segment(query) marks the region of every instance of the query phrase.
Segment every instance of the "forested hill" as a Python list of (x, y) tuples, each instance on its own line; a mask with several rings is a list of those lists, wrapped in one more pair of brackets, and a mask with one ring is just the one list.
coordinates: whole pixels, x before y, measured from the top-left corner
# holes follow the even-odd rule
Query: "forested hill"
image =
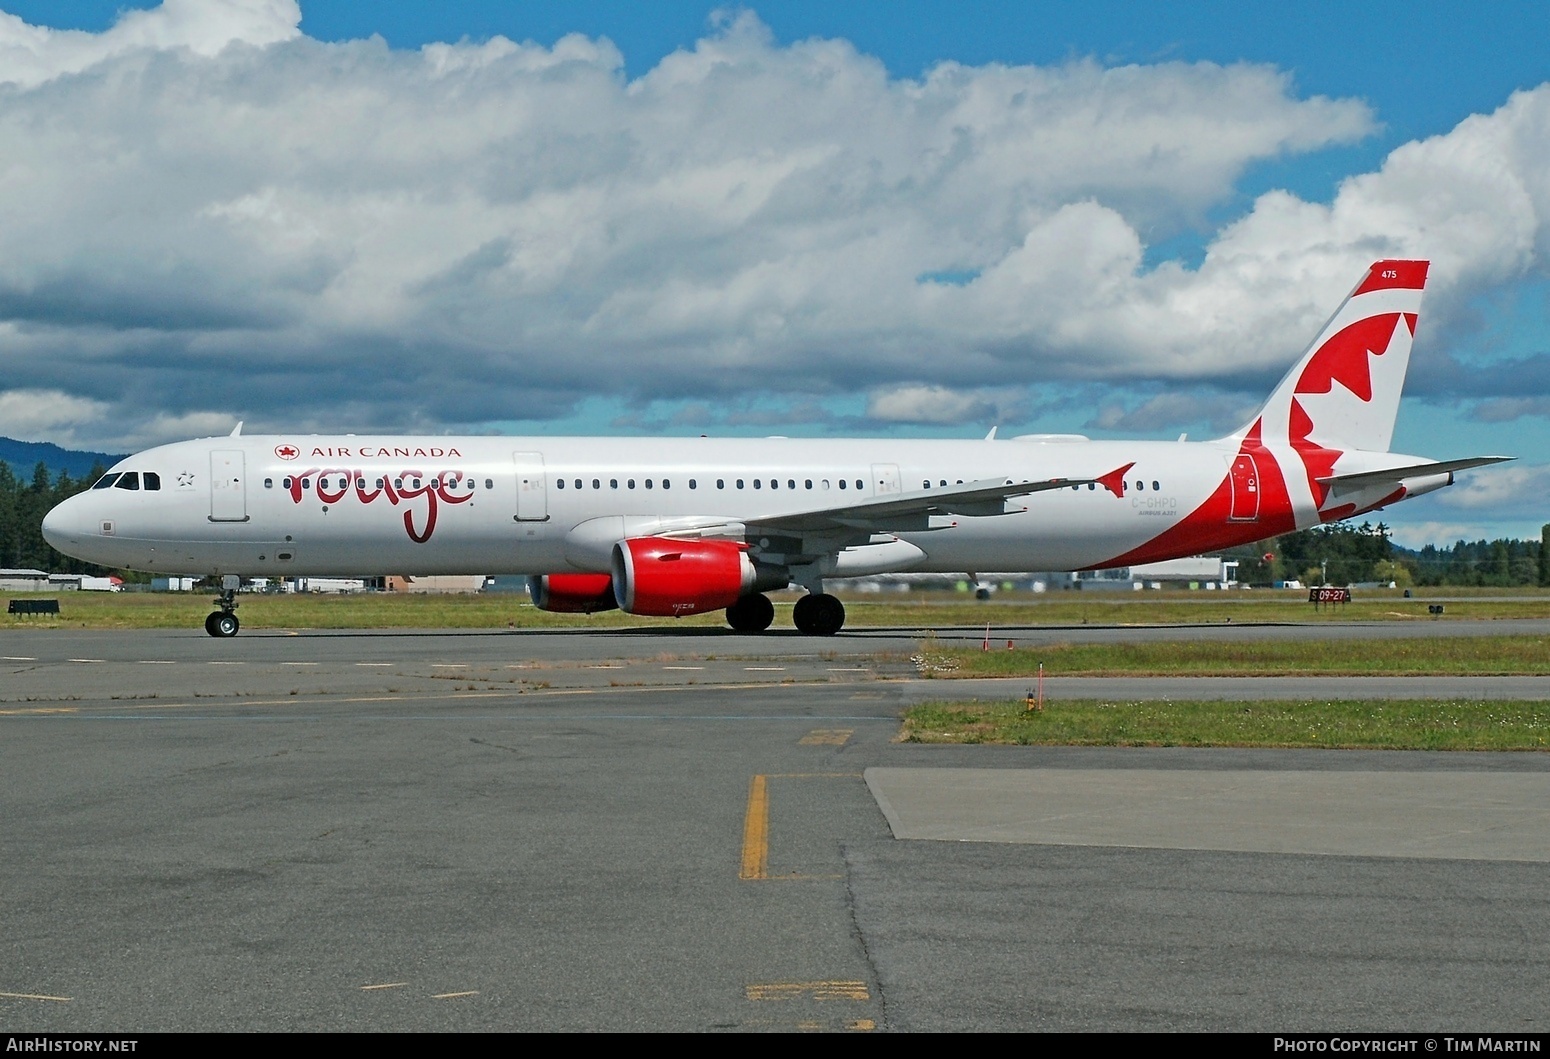
[(88, 475), (95, 464), (107, 468), (125, 458), (124, 454), (111, 454), (68, 450), (51, 443), (31, 443), (0, 437), (0, 462), (6, 463), (16, 475), (30, 477), (36, 465), (41, 461), (54, 474), (66, 470), (72, 478), (81, 479)]

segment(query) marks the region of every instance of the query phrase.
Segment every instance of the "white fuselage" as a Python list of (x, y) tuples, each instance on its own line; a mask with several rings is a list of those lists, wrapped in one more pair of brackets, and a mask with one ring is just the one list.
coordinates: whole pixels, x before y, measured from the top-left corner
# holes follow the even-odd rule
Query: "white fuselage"
[[(1029, 439), (967, 441), (690, 438), (235, 436), (171, 444), (136, 454), (113, 469), (140, 475), (137, 489), (110, 486), (81, 493), (49, 513), (44, 532), (59, 550), (103, 565), (167, 573), (247, 576), (606, 572), (614, 541), (715, 522), (733, 525), (838, 506), (891, 493), (913, 493), (990, 479), (1025, 481), (1095, 478), (1127, 465), (1121, 494), (1094, 484), (1019, 497), (1004, 515), (931, 517), (929, 528), (878, 535), (846, 546), (823, 571), (832, 577), (887, 571), (1072, 570), (1111, 565), (1156, 541), (1148, 560), (1202, 552), (1319, 523), (1321, 517), (1292, 451), (1263, 450), (1294, 484), (1277, 506), (1253, 496), (1233, 499), (1231, 515), (1181, 534), (1179, 526), (1230, 485), (1238, 442), (1143, 442)], [(1398, 466), (1409, 456), (1349, 453)]]

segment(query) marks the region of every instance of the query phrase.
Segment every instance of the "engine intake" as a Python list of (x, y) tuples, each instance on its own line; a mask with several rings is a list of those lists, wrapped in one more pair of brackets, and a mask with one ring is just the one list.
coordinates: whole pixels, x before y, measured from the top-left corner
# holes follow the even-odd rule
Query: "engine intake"
[(726, 608), (753, 589), (757, 572), (742, 543), (723, 540), (682, 541), (658, 537), (624, 539), (614, 546), (612, 558), (612, 587), (621, 609), (633, 614), (659, 616), (679, 616)]

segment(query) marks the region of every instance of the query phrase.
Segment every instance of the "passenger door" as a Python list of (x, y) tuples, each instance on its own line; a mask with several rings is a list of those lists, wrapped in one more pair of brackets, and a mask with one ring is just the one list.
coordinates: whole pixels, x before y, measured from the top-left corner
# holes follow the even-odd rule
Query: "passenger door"
[(239, 450), (217, 450), (210, 453), (210, 511), (209, 520), (213, 522), (247, 522), (249, 517), (246, 508), (245, 467), (244, 453)]

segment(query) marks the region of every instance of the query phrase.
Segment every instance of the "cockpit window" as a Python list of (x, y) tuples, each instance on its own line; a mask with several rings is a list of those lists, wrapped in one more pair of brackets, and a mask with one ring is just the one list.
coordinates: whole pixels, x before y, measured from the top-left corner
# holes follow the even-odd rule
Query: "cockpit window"
[(130, 490), (136, 490), (140, 489), (139, 472), (124, 472), (115, 484), (115, 488)]
[(159, 491), (161, 487), (160, 477), (158, 473), (154, 472), (144, 472), (144, 488), (149, 491)]
[(106, 489), (112, 487), (116, 481), (120, 476), (120, 472), (115, 472), (104, 475), (92, 488), (95, 489)]

